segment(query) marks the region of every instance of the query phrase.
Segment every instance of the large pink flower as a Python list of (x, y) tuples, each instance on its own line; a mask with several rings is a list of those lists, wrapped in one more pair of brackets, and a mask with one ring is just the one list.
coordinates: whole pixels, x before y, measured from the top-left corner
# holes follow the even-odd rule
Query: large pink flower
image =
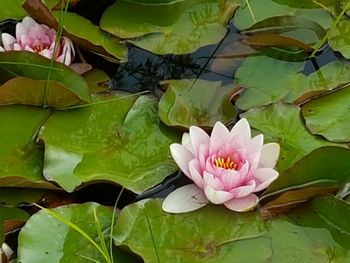
[(278, 172), (273, 169), (278, 159), (280, 149), (278, 143), (273, 143), (263, 144), (263, 135), (261, 134), (251, 138), (251, 132), (249, 124), (246, 119), (242, 119), (229, 131), (222, 123), (218, 122), (214, 126), (210, 138), (206, 132), (199, 128), (194, 126), (190, 127), (189, 134), (184, 134), (182, 144), (172, 144), (170, 147), (172, 155), (174, 159), (180, 168), (194, 183), (179, 188), (167, 196), (163, 203), (163, 210), (168, 212), (177, 213), (186, 212), (194, 210), (204, 206), (210, 202), (214, 204), (223, 204), (229, 209), (236, 211), (248, 211), (254, 208), (258, 202), (258, 198), (256, 193), (268, 187), (278, 176)]
[(43, 24), (39, 24), (30, 17), (25, 17), (21, 23), (17, 23), (16, 28), (16, 38), (7, 33), (3, 33), (1, 37), (2, 37), (3, 47), (0, 46), (0, 51), (19, 51), (23, 50), (37, 53), (45, 57), (50, 59), (53, 57), (57, 61), (65, 64), (69, 66), (72, 62), (74, 58), (75, 53), (72, 41), (66, 37), (62, 37), (57, 50), (56, 54), (54, 54), (55, 48), (56, 32), (54, 29), (50, 28)]

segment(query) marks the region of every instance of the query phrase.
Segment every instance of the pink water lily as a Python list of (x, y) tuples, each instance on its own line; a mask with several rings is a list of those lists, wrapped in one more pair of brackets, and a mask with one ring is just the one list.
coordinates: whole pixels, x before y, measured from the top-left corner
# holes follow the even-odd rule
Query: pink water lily
[(50, 59), (54, 56), (55, 60), (64, 64), (69, 65), (71, 64), (73, 59), (74, 59), (75, 53), (72, 41), (66, 37), (62, 37), (62, 38), (57, 49), (57, 53), (54, 55), (55, 44), (56, 36), (56, 31), (48, 26), (42, 24), (38, 24), (36, 21), (29, 17), (25, 17), (21, 22), (16, 24), (16, 39), (11, 35), (7, 33), (3, 33), (2, 36), (3, 47), (0, 46), (0, 51), (19, 51), (23, 50), (32, 52), (37, 53), (45, 57)]
[(190, 127), (189, 134), (184, 133), (182, 144), (172, 144), (170, 148), (172, 156), (184, 174), (192, 180), (194, 184), (186, 185), (177, 189), (168, 195), (164, 201), (162, 207), (165, 212), (178, 213), (186, 212), (198, 209), (209, 203), (218, 204), (222, 204), (232, 211), (248, 211), (255, 208), (259, 200), (256, 194), (266, 188), (278, 177), (278, 173), (274, 168), (278, 160), (280, 148), (277, 143), (273, 143), (263, 144), (263, 135), (261, 134), (251, 138), (251, 132), (249, 124), (246, 119), (240, 119), (230, 131), (222, 123), (218, 122), (214, 125), (210, 138), (205, 131), (198, 127), (194, 126)]

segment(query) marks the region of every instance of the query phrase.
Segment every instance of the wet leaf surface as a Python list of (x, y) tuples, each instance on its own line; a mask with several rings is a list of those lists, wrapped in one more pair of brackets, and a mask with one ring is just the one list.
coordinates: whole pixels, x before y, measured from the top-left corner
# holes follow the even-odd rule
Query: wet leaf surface
[(350, 88), (347, 87), (323, 97), (313, 100), (303, 105), (302, 109), (302, 113), (306, 123), (307, 128), (314, 134), (318, 134), (324, 136), (327, 140), (335, 142), (350, 142), (350, 136), (349, 132), (350, 126), (350, 108), (349, 104), (350, 98)]
[(342, 21), (340, 21), (334, 29), (330, 30), (329, 35), (329, 41), (328, 41), (331, 48), (335, 50), (340, 52), (345, 58), (349, 59), (350, 57), (350, 39), (349, 35), (350, 31), (350, 22), (346, 20)]
[(2, 141), (7, 143), (2, 143), (0, 149), (0, 185), (3, 186), (29, 187), (34, 188), (56, 188), (55, 186), (46, 181), (42, 174), (43, 162), (43, 149), (35, 144), (35, 138), (37, 131), (50, 114), (50, 110), (45, 110), (38, 108), (26, 106), (2, 106), (0, 109), (0, 134)]
[(121, 93), (96, 99), (97, 104), (65, 112), (54, 112), (42, 128), (38, 138), (45, 143), (44, 175), (49, 181), (53, 180), (70, 193), (81, 184), (101, 180), (117, 183), (135, 192), (140, 192), (160, 182), (167, 176), (176, 171), (177, 167), (170, 155), (169, 144), (176, 142), (180, 139), (178, 134), (168, 129), (160, 123), (157, 114), (157, 101), (147, 96), (135, 97)]
[[(179, 262), (218, 262), (223, 263), (232, 262), (232, 258), (253, 262), (295, 262), (296, 258), (306, 260), (303, 262), (328, 262), (331, 258), (337, 262), (346, 262), (349, 258), (345, 250), (334, 241), (328, 230), (304, 227), (300, 227), (284, 217), (270, 221), (263, 221), (255, 212), (235, 213), (219, 206), (209, 206), (193, 212), (182, 214), (169, 214), (161, 211), (161, 200), (145, 200), (131, 205), (122, 210), (118, 219), (113, 237), (116, 245), (126, 245), (133, 251), (142, 256), (145, 262)], [(332, 255), (328, 254), (330, 250), (334, 251)]]
[(220, 121), (226, 123), (233, 120), (236, 115), (236, 111), (234, 107), (230, 102), (230, 96), (234, 93), (235, 89), (233, 85), (222, 86), (220, 82), (207, 81), (198, 79), (184, 79), (180, 80), (171, 80), (161, 83), (165, 86), (166, 90), (159, 103), (159, 115), (161, 120), (168, 126), (177, 126), (185, 128), (188, 128), (192, 125), (208, 128), (213, 127), (216, 121)]
[(313, 135), (307, 130), (300, 116), (300, 108), (297, 106), (286, 104), (274, 104), (269, 106), (258, 108), (254, 108), (239, 116), (247, 118), (250, 124), (253, 128), (258, 130), (271, 140), (278, 142), (282, 148), (277, 166), (279, 172), (282, 172), (286, 169), (293, 166), (295, 162), (308, 154), (315, 149), (325, 146), (330, 145), (330, 143), (323, 139)]
[[(41, 210), (31, 217), (21, 231), (19, 237), (18, 260), (23, 263), (57, 263), (65, 261), (74, 263), (87, 262), (91, 262), (90, 258), (99, 262), (103, 262), (104, 258), (94, 246), (76, 231), (43, 210)], [(101, 243), (99, 239), (96, 222), (94, 216), (94, 210), (97, 216), (101, 231), (106, 243), (109, 244), (109, 235), (113, 211), (111, 208), (100, 205), (96, 203), (87, 203), (83, 204), (75, 204), (61, 207), (51, 210), (77, 226), (78, 226), (98, 244)], [(114, 249), (114, 255), (117, 262), (134, 262), (130, 256), (118, 249)], [(51, 241), (54, 236), (55, 242)]]
[(214, 44), (218, 43), (225, 35), (227, 31), (226, 25), (236, 9), (237, 5), (235, 0), (221, 1), (196, 1), (192, 0), (184, 1), (175, 1), (168, 3), (157, 1), (152, 4), (147, 4), (136, 1), (121, 0), (111, 5), (105, 12), (102, 17), (100, 25), (102, 29), (118, 37), (129, 39), (132, 44), (157, 54), (180, 54), (189, 53), (203, 46)]

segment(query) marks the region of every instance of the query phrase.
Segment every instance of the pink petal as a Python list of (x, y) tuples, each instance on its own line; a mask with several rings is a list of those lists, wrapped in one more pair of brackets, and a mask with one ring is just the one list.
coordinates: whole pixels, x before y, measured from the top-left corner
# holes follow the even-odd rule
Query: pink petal
[(13, 50), (17, 51), (21, 51), (22, 49), (22, 47), (17, 43), (15, 43), (13, 47)]
[(205, 187), (204, 186), (204, 182), (201, 173), (200, 169), (201, 170), (199, 165), (198, 160), (194, 159), (189, 162), (189, 170), (191, 177), (191, 178), (195, 183), (195, 184), (201, 188)]
[(242, 198), (232, 199), (231, 200), (224, 203), (224, 205), (229, 209), (238, 212), (244, 212), (249, 211), (255, 208), (258, 202), (258, 198), (255, 194), (251, 194), (247, 196)]
[(257, 185), (254, 191), (255, 192), (261, 191), (262, 190), (266, 188), (275, 180), (276, 180), (279, 174), (277, 171), (271, 168), (260, 168), (256, 170), (255, 170), (253, 174), (253, 176), (256, 180)]
[(243, 118), (237, 122), (231, 130), (230, 132), (231, 136), (232, 137), (236, 135), (239, 135), (242, 139), (245, 145), (247, 145), (249, 142), (251, 138), (251, 133), (250, 126), (247, 120), (248, 119)]
[(53, 54), (51, 50), (47, 49), (45, 49), (40, 52), (38, 53), (41, 55), (49, 59), (51, 59)]
[(5, 50), (1, 45), (0, 47), (0, 52), (6, 51)]
[(226, 202), (231, 199), (232, 199), (233, 195), (231, 193), (224, 191), (217, 191), (212, 187), (208, 185), (207, 184), (204, 188), (204, 191), (205, 195), (211, 203), (216, 204), (221, 204)]
[(15, 42), (16, 44), (16, 39), (14, 37), (7, 33), (3, 33), (2, 36), (2, 40), (4, 48), (4, 49), (8, 51), (13, 50), (13, 46)]
[(197, 158), (199, 161), (200, 165), (202, 168), (206, 166), (206, 163), (209, 156), (209, 145), (207, 144), (201, 144), (199, 147), (198, 157)]
[(242, 198), (246, 196), (247, 196), (253, 192), (256, 186), (255, 182), (254, 180), (250, 180), (247, 185), (242, 186), (235, 188), (230, 191), (233, 195), (235, 199), (238, 198)]
[(206, 171), (204, 171), (203, 176), (204, 184), (207, 185), (211, 186), (213, 189), (218, 190), (223, 190), (224, 188), (223, 184), (221, 182), (218, 178), (211, 174)]
[(23, 18), (22, 22), (21, 23), (17, 23), (16, 28), (16, 36), (17, 40), (20, 40), (21, 38), (21, 36), (26, 35), (29, 33), (30, 29), (38, 25), (38, 23), (30, 17), (26, 16), (28, 17)]
[(263, 145), (261, 152), (260, 161), (260, 165), (261, 167), (265, 167), (274, 168), (278, 160), (280, 152), (280, 147), (278, 143), (270, 143)]
[(191, 153), (195, 153), (194, 152), (191, 142), (189, 133), (183, 133), (182, 138), (181, 144), (187, 148)]
[(213, 128), (210, 138), (210, 152), (213, 153), (218, 151), (222, 146), (222, 145), (230, 139), (229, 135), (231, 134), (229, 132), (225, 125), (220, 122), (216, 122)]
[(198, 209), (206, 205), (208, 201), (204, 194), (202, 190), (194, 184), (189, 184), (191, 185), (186, 185), (175, 190), (167, 196), (163, 202), (162, 206), (162, 210), (166, 212), (173, 213), (183, 213), (193, 211)]
[(171, 144), (170, 146), (170, 150), (173, 158), (179, 167), (185, 174), (187, 176), (191, 179), (191, 177), (188, 166), (190, 161), (195, 158), (194, 157), (193, 154), (185, 147), (179, 144)]
[(222, 173), (221, 177), (221, 181), (225, 190), (229, 191), (231, 189), (235, 187), (240, 183), (241, 179), (240, 173), (238, 171), (232, 170), (223, 170)]
[(191, 126), (189, 130), (190, 140), (193, 148), (194, 154), (197, 158), (198, 157), (200, 144), (201, 145), (204, 144), (209, 144), (209, 137), (207, 133), (203, 130), (200, 128), (195, 126)]

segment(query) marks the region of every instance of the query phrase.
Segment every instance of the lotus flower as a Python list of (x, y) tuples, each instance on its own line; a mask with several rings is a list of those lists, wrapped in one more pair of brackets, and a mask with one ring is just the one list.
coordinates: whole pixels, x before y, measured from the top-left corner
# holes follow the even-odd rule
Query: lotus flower
[(68, 37), (63, 37), (57, 49), (57, 54), (54, 55), (55, 42), (56, 36), (56, 31), (43, 24), (39, 24), (30, 17), (25, 17), (21, 23), (17, 23), (16, 28), (16, 38), (7, 33), (3, 33), (2, 36), (3, 47), (0, 46), (0, 51), (10, 51), (12, 50), (19, 51), (23, 50), (32, 52), (37, 53), (45, 57), (50, 59), (54, 56), (55, 60), (65, 64), (69, 66), (74, 58), (75, 53), (72, 41)]
[(278, 143), (273, 143), (263, 144), (263, 135), (261, 134), (251, 138), (251, 132), (249, 124), (246, 119), (242, 119), (235, 124), (230, 132), (222, 123), (217, 122), (214, 127), (210, 136), (200, 128), (195, 126), (190, 127), (189, 132), (184, 134), (182, 144), (172, 144), (170, 147), (171, 153), (175, 161), (186, 176), (190, 178), (194, 183), (178, 188), (167, 196), (163, 203), (162, 207), (165, 212), (178, 213), (186, 212), (198, 209), (209, 203), (218, 204), (222, 204), (231, 210), (240, 212), (251, 210), (255, 208), (259, 200), (256, 193), (261, 191), (268, 187), (278, 176), (278, 172), (273, 169), (277, 162), (280, 149)]

